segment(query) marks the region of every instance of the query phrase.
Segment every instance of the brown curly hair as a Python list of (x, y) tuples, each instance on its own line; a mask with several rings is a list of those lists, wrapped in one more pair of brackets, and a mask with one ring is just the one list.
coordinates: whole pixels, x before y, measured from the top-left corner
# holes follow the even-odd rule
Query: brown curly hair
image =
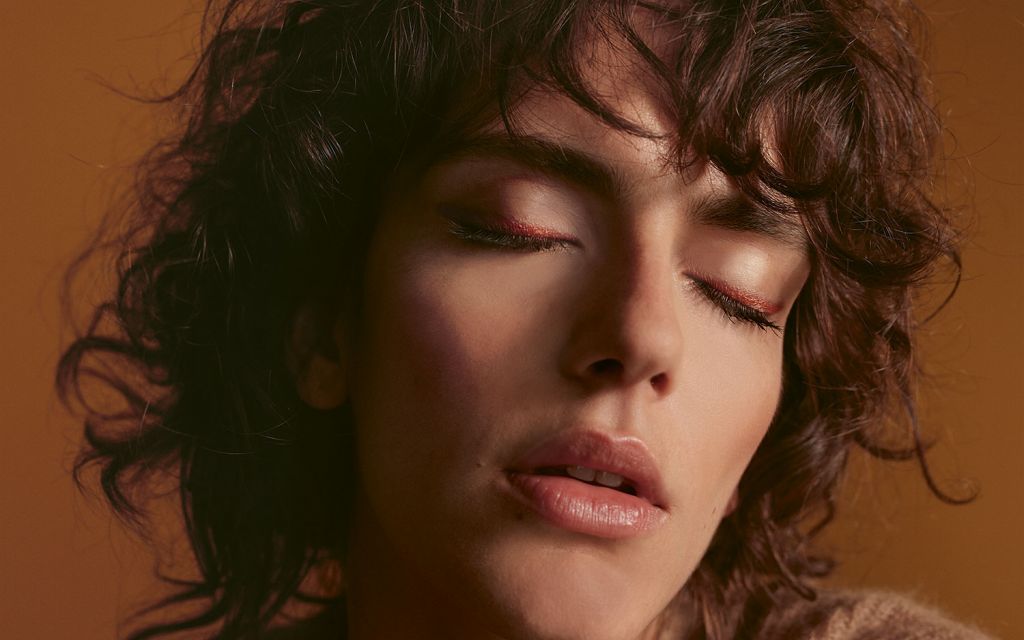
[[(522, 91), (539, 84), (561, 92), (614, 128), (640, 136), (652, 135), (604, 104), (581, 73), (580, 44), (585, 38), (612, 37), (633, 47), (674, 115), (679, 163), (705, 159), (733, 178), (748, 198), (787, 212), (795, 202), (810, 243), (812, 272), (785, 326), (784, 390), (776, 418), (740, 482), (740, 505), (721, 525), (699, 568), (680, 594), (681, 604), (701, 613), (694, 637), (722, 638), (751, 632), (782, 589), (814, 597), (805, 580), (828, 573), (829, 562), (812, 554), (808, 541), (833, 516), (836, 488), (852, 443), (881, 458), (917, 458), (934, 493), (951, 502), (929, 475), (914, 413), (914, 295), (943, 261), (959, 274), (957, 235), (946, 212), (928, 197), (940, 124), (930, 107), (928, 86), (915, 47), (919, 15), (903, 0), (691, 0), (676, 2), (545, 0), (313, 0), (307, 1), (213, 0), (207, 10), (208, 38), (193, 72), (179, 89), (162, 99), (186, 116), (180, 131), (147, 155), (120, 248), (119, 286), (58, 363), (58, 389), (85, 416), (85, 444), (76, 471), (98, 465), (103, 489), (115, 510), (130, 519), (144, 519), (137, 491), (155, 469), (175, 469), (186, 527), (200, 575), (160, 604), (202, 603), (202, 611), (136, 631), (136, 639), (213, 626), (223, 638), (260, 637), (289, 602), (303, 598), (302, 581), (326, 560), (342, 560), (354, 474), (349, 410), (318, 411), (299, 400), (287, 345), (298, 310), (310, 308), (321, 346), (339, 313), (356, 317), (364, 255), (389, 181), (400, 168), (425, 164), (446, 145), (458, 144), (481, 119), (499, 115), (514, 134), (514, 108)], [(642, 12), (671, 25), (672, 51), (655, 53), (637, 24)], [(97, 380), (120, 399), (113, 410), (90, 399), (89, 387)], [(317, 603), (339, 608), (339, 595)]]

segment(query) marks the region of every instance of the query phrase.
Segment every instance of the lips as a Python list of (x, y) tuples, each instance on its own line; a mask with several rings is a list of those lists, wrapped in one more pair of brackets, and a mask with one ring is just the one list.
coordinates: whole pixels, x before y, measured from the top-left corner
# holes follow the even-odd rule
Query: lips
[(660, 525), (667, 517), (666, 504), (662, 482), (653, 459), (644, 443), (636, 437), (613, 436), (605, 432), (592, 430), (576, 430), (558, 433), (541, 443), (508, 471), (509, 484), (514, 495), (550, 524), (568, 531), (601, 538), (622, 539), (641, 535)]

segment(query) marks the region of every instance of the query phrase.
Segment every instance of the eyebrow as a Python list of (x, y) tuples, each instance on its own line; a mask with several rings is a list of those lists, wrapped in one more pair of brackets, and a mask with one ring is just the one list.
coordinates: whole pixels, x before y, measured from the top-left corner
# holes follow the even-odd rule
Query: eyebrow
[(468, 139), (442, 155), (442, 160), (479, 156), (507, 159), (551, 177), (568, 181), (610, 199), (617, 199), (618, 195), (628, 189), (628, 181), (612, 167), (581, 151), (538, 137), (522, 135), (513, 136), (494, 134), (482, 134)]
[[(580, 150), (538, 137), (523, 135), (482, 134), (464, 141), (441, 155), (441, 160), (480, 156), (507, 159), (548, 176), (570, 182), (612, 201), (619, 200), (622, 194), (631, 190), (630, 181), (613, 167)], [(739, 192), (731, 192), (727, 195), (709, 194), (701, 198), (690, 214), (696, 223), (728, 230), (762, 235), (795, 248), (807, 248), (806, 235), (797, 215), (773, 210), (757, 204)]]
[(758, 205), (745, 196), (736, 191), (726, 195), (709, 194), (698, 201), (691, 214), (697, 223), (734, 231), (752, 233), (762, 235), (794, 248), (806, 249), (808, 245), (806, 234), (797, 214), (789, 214)]

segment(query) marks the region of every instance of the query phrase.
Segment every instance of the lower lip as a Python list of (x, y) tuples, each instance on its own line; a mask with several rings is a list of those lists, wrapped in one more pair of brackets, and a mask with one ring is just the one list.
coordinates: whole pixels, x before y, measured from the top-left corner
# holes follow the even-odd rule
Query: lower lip
[(639, 536), (659, 526), (667, 516), (666, 512), (641, 498), (612, 489), (588, 484), (568, 477), (513, 472), (508, 475), (515, 496), (552, 524), (564, 530), (606, 539), (623, 539)]

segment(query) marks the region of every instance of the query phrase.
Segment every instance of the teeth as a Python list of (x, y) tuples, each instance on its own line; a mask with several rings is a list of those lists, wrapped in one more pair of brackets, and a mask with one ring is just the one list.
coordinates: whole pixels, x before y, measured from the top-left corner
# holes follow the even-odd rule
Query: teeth
[(617, 488), (623, 484), (623, 477), (619, 475), (612, 473), (601, 471), (596, 474), (596, 480), (598, 483), (611, 488)]
[(612, 488), (618, 488), (623, 484), (624, 478), (618, 474), (602, 471), (597, 471), (593, 469), (581, 466), (568, 466), (566, 470), (567, 475), (579, 480), (586, 482), (596, 482), (604, 486)]
[(593, 482), (598, 475), (598, 472), (589, 468), (581, 466), (570, 466), (566, 468), (566, 473), (570, 476), (579, 480), (587, 482)]

